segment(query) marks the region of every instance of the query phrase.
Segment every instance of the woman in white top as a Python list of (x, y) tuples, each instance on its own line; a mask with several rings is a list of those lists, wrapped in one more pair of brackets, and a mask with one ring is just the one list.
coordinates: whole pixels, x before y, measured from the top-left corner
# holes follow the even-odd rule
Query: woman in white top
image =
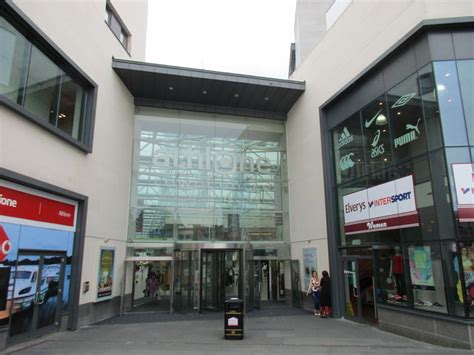
[(313, 271), (312, 274), (307, 290), (307, 294), (308, 296), (311, 291), (311, 295), (313, 299), (314, 305), (314, 315), (318, 316), (320, 313), (320, 304), (319, 300), (320, 296), (320, 285), (318, 275), (316, 271)]

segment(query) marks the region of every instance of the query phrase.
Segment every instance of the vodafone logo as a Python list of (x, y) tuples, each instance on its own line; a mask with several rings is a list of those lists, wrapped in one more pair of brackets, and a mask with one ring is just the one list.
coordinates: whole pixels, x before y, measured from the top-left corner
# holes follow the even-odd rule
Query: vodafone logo
[(4, 195), (2, 194), (0, 194), (0, 205), (3, 206), (16, 208), (17, 206), (17, 200), (4, 197)]
[(0, 225), (0, 262), (4, 261), (7, 256), (11, 250), (11, 243), (2, 225)]

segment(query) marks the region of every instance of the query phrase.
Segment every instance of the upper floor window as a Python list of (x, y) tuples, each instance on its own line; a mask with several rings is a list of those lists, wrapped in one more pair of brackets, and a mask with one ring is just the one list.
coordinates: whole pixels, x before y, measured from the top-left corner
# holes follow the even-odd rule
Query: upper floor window
[(113, 7), (110, 2), (107, 2), (105, 16), (105, 20), (111, 30), (127, 51), (129, 51), (130, 37), (130, 33), (126, 28), (123, 22), (118, 15), (116, 11)]
[(45, 38), (42, 42), (38, 40), (38, 33), (23, 23), (19, 15), (12, 15), (8, 9), (0, 8), (0, 41), (2, 49), (0, 53), (0, 101), (14, 110), (21, 115), (31, 120), (84, 150), (89, 152), (91, 148), (92, 115), (93, 117), (92, 105), (94, 93), (96, 86), (82, 75), (73, 64), (62, 58), (60, 53), (48, 50), (48, 44), (53, 47)]

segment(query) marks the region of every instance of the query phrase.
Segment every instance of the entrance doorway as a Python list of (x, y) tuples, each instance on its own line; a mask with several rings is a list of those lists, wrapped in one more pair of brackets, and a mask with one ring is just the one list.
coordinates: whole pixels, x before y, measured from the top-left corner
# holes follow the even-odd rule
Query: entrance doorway
[(69, 290), (63, 288), (66, 271), (66, 253), (58, 252), (19, 251), (17, 262), (15, 266), (11, 271), (11, 278), (13, 285), (11, 301), (9, 305), (10, 310), (9, 343), (41, 335), (59, 329), (63, 304), (67, 298)]
[(255, 304), (256, 308), (260, 308), (262, 301), (285, 301), (285, 260), (254, 260), (254, 282), (256, 286), (255, 299)]
[(172, 262), (167, 260), (159, 261), (134, 261), (134, 279), (132, 312), (155, 312), (159, 311), (166, 312), (171, 312), (171, 308), (172, 282), (173, 278), (172, 273)]
[(237, 297), (242, 299), (243, 295), (242, 288), (243, 275), (242, 258), (242, 250), (201, 250), (201, 293), (200, 302), (201, 300), (200, 310), (222, 311), (224, 307), (224, 301), (232, 297)]
[(344, 285), (345, 303), (345, 317), (360, 322), (372, 324), (377, 323), (373, 268), (373, 264), (372, 259), (362, 258), (345, 258), (343, 261)]

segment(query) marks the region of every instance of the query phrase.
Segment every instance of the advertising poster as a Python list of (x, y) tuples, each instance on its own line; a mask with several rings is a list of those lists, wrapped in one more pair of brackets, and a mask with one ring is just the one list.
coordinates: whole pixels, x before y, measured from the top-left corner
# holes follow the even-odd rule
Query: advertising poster
[(411, 280), (413, 288), (417, 289), (430, 290), (435, 290), (434, 283), (432, 268), (432, 262), (430, 246), (411, 246), (408, 248), (409, 258), (409, 263)]
[(111, 299), (112, 295), (114, 264), (114, 258), (115, 250), (111, 248), (101, 248), (100, 251), (98, 278), (97, 301), (101, 301)]
[[(303, 255), (304, 281), (303, 290), (309, 284), (312, 272), (314, 271), (318, 271), (317, 268), (317, 249), (315, 248), (303, 248)], [(318, 276), (321, 277), (321, 274), (320, 276), (318, 272)]]
[(408, 176), (353, 193), (343, 196), (344, 222), (344, 230), (346, 235), (412, 227), (419, 226), (419, 221), (415, 198), (413, 179), (412, 174)]

